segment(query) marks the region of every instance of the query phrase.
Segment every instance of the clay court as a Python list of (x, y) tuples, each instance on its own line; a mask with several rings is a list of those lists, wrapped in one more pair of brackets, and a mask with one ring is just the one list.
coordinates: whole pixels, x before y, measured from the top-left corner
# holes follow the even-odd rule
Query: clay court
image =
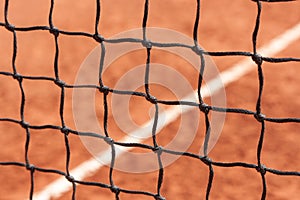
[[(58, 188), (69, 188), (64, 192), (54, 191), (46, 197), (38, 198), (52, 183), (64, 177), (70, 170), (70, 175), (77, 179), (72, 170), (94, 158), (75, 131), (93, 131), (93, 127), (88, 126), (85, 130), (78, 130), (74, 117), (73, 95), (75, 88), (64, 87), (64, 103), (62, 112), (60, 83), (55, 84), (55, 64), (58, 70), (59, 79), (68, 85), (75, 84), (81, 65), (91, 51), (100, 45), (94, 38), (97, 1), (85, 0), (77, 1), (65, 0), (55, 1), (52, 16), (53, 25), (60, 31), (56, 48), (55, 35), (47, 30), (24, 30), (28, 27), (49, 27), (50, 0), (0, 0), (0, 192), (2, 200), (21, 199), (30, 199), (30, 189), (33, 189), (33, 199), (72, 199), (72, 183), (66, 179)], [(263, 120), (265, 128), (260, 160), (264, 167), (282, 172), (281, 175), (267, 171), (263, 176), (266, 181), (266, 199), (278, 200), (285, 199), (299, 199), (300, 183), (300, 122), (300, 33), (292, 35), (295, 39), (280, 50), (270, 55), (265, 55), (258, 51), (280, 36), (300, 24), (300, 1), (290, 2), (261, 2), (262, 9), (257, 37), (257, 50), (263, 57), (284, 58), (290, 62), (271, 62), (264, 60), (262, 64), (264, 83), (260, 104), (262, 113), (269, 119), (290, 119), (283, 123), (276, 123), (271, 120)], [(205, 199), (209, 180), (209, 165), (199, 159), (188, 156), (181, 156), (163, 169), (163, 175), (159, 176), (159, 170), (141, 173), (131, 173), (114, 168), (112, 178), (115, 187), (120, 188), (119, 199), (155, 199), (154, 195), (160, 191), (160, 195), (166, 199)], [(197, 37), (200, 45), (208, 52), (253, 52), (253, 43), (252, 36), (256, 21), (258, 7), (257, 3), (249, 0), (205, 0), (200, 3), (200, 18)], [(227, 112), (219, 139), (208, 155), (211, 161), (218, 163), (245, 163), (254, 166), (258, 165), (257, 151), (261, 135), (262, 124), (253, 115), (234, 112)], [(214, 174), (209, 199), (242, 199), (251, 200), (261, 199), (263, 190), (262, 175), (254, 168), (238, 166), (227, 167), (211, 164)], [(251, 60), (251, 56), (216, 56), (210, 55), (221, 74), (247, 59), (252, 67), (249, 72), (224, 86), (226, 94), (226, 107), (256, 112), (260, 82), (256, 63)], [(170, 29), (192, 38), (197, 9), (197, 0), (150, 0), (147, 27), (157, 27)], [(145, 0), (102, 0), (101, 5), (98, 32), (106, 39), (128, 30), (142, 28)], [(105, 184), (109, 188), (77, 183), (75, 195), (76, 199), (117, 199), (111, 190), (110, 169), (109, 165), (93, 169), (83, 168), (84, 182)], [(145, 65), (147, 58), (146, 48), (141, 45), (141, 50), (131, 52), (116, 59), (102, 75), (104, 84), (112, 89), (126, 73), (136, 67)], [(199, 72), (186, 61), (162, 48), (152, 47), (151, 54), (151, 63), (158, 63), (174, 69), (187, 79), (193, 90), (197, 89)], [(205, 138), (206, 129), (205, 114), (196, 108), (181, 115), (188, 115), (191, 125), (183, 127), (186, 134), (195, 130), (193, 122), (195, 111), (198, 118), (196, 134), (186, 152), (198, 155)], [(132, 121), (139, 126), (152, 119), (155, 111), (153, 104), (140, 96), (132, 96), (128, 105)], [(119, 127), (112, 113), (112, 104), (113, 92), (108, 92), (107, 132), (116, 143), (122, 140), (128, 133)], [(180, 126), (182, 116), (179, 116), (157, 132), (156, 143), (164, 148), (174, 137)], [(171, 100), (176, 97), (169, 88), (150, 83), (150, 93), (158, 99)], [(105, 120), (103, 94), (98, 91), (95, 96), (94, 108), (102, 131), (104, 137), (103, 123)], [(116, 159), (116, 163), (128, 166), (136, 164), (125, 156), (120, 155)], [(62, 127), (62, 115), (65, 126), (74, 131), (64, 135), (57, 127)], [(7, 16), (8, 21), (14, 28), (5, 27), (5, 3), (9, 3)], [(14, 76), (13, 65), (22, 79), (23, 96), (19, 85), (18, 76)], [(132, 148), (129, 152), (152, 152), (152, 149)], [(144, 145), (153, 146), (153, 137), (141, 141)], [(89, 36), (65, 34), (61, 31), (87, 33)], [(108, 145), (98, 139), (100, 147), (98, 153), (104, 150)], [(16, 35), (17, 54), (14, 62), (14, 31)], [(175, 105), (162, 105), (158, 108), (166, 111)], [(153, 161), (145, 160), (141, 165), (157, 164), (157, 160)], [(26, 123), (21, 126), (22, 116), (29, 125), (26, 133)], [(208, 97), (203, 99), (209, 106), (212, 99)], [(144, 84), (135, 91), (145, 92)], [(31, 171), (25, 167), (27, 163), (34, 166)], [(162, 185), (159, 187), (159, 177), (163, 177)], [(132, 192), (121, 191), (142, 191), (148, 194)], [(31, 177), (34, 177), (34, 187), (32, 187)], [(38, 77), (51, 77), (46, 80)], [(26, 140), (29, 148), (26, 153)], [(69, 144), (70, 155), (66, 150)], [(210, 116), (216, 111), (210, 110)], [(65, 173), (60, 174), (53, 169)], [(79, 101), (85, 103), (85, 98)]]

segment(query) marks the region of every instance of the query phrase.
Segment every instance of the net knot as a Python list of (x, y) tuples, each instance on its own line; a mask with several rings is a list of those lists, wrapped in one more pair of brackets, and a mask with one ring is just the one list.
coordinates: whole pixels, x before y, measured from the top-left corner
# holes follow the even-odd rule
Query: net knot
[(208, 105), (204, 103), (200, 103), (199, 106), (199, 108), (203, 113), (208, 114), (211, 108), (210, 109), (210, 105), (209, 107)]
[(149, 94), (147, 96), (146, 94), (146, 98), (145, 96), (146, 100), (147, 100), (153, 104), (156, 104), (157, 102), (157, 101), (156, 97), (153, 96)]
[(111, 186), (110, 190), (114, 193), (117, 194), (121, 193), (120, 192), (120, 188), (119, 188), (116, 186)]
[(49, 30), (49, 32), (55, 36), (56, 37), (58, 37), (59, 33), (59, 30), (55, 27), (51, 27)]
[(196, 45), (192, 47), (192, 50), (198, 55), (199, 55), (203, 54), (203, 49), (197, 45)]
[(100, 86), (99, 91), (104, 94), (107, 95), (109, 92), (109, 87), (105, 86)]
[(108, 144), (111, 145), (115, 142), (114, 141), (112, 138), (108, 137), (104, 137), (104, 141)]
[(142, 45), (148, 49), (151, 49), (152, 47), (152, 42), (148, 40), (143, 40), (142, 43)]
[(26, 168), (27, 170), (34, 171), (35, 170), (35, 166), (32, 164), (26, 164)]
[(93, 39), (100, 43), (101, 43), (105, 40), (104, 37), (98, 34), (94, 34), (93, 37)]
[(26, 122), (22, 120), (20, 123), (21, 126), (25, 129), (27, 129), (29, 127), (29, 123)]
[(167, 200), (159, 194), (156, 194), (155, 196), (155, 200)]
[(205, 156), (201, 158), (201, 161), (205, 163), (206, 165), (210, 165), (212, 162), (212, 161), (209, 157)]
[(70, 131), (71, 130), (67, 127), (65, 126), (61, 128), (61, 132), (66, 135), (68, 135)]
[(160, 146), (157, 146), (153, 148), (153, 152), (158, 153), (156, 154), (161, 155), (163, 150), (164, 149)]
[(55, 82), (54, 80), (55, 84), (62, 88), (63, 87), (65, 86), (65, 82), (61, 80), (55, 80)]
[(65, 178), (70, 182), (74, 182), (75, 180), (75, 178), (74, 177), (70, 175), (66, 175)]
[(5, 28), (9, 31), (14, 32), (15, 28), (16, 27), (11, 24), (5, 24)]
[(14, 75), (13, 73), (13, 78), (19, 81), (20, 82), (22, 82), (23, 78), (21, 74), (17, 73), (15, 73)]
[(255, 113), (257, 114), (254, 114), (255, 119), (260, 122), (263, 122), (266, 116), (264, 114), (260, 113)]
[(257, 165), (256, 170), (263, 175), (267, 174), (266, 173), (266, 166), (262, 164), (258, 166)]
[(251, 55), (253, 56), (251, 57), (254, 62), (258, 65), (261, 65), (263, 61), (262, 58), (263, 57), (259, 54), (253, 54), (255, 55)]

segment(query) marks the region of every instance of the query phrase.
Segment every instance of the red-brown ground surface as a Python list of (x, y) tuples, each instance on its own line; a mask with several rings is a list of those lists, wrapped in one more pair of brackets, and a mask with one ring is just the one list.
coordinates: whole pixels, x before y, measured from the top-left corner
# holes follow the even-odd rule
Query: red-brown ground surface
[[(233, 50), (252, 51), (251, 37), (255, 22), (256, 12), (256, 4), (250, 1), (230, 0), (212, 0), (201, 3), (201, 18), (199, 32), (199, 43), (208, 51), (229, 51)], [(300, 117), (300, 96), (299, 89), (300, 75), (300, 64), (295, 62), (275, 64), (263, 63), (265, 83), (262, 102), (262, 112), (271, 117)], [(256, 149), (260, 132), (260, 125), (253, 117), (236, 114), (228, 114), (219, 141), (209, 155), (214, 161), (227, 162), (239, 161), (256, 164)], [(262, 155), (262, 161), (266, 166), (280, 170), (300, 171), (299, 123), (276, 124), (267, 122)], [(182, 157), (165, 169), (164, 179), (161, 194), (168, 199), (204, 199), (208, 176), (208, 167), (198, 160)], [(53, 36), (46, 31), (32, 31), (28, 32), (17, 32), (18, 50), (16, 64), (18, 72), (23, 75), (38, 75), (54, 77), (53, 64), (55, 46)], [(260, 199), (262, 187), (260, 174), (253, 170), (236, 167), (232, 168), (214, 167), (215, 174), (210, 199)], [(59, 110), (60, 89), (52, 83), (45, 81), (36, 81), (24, 80), (23, 84), (26, 96), (25, 117), (26, 121), (33, 125), (51, 124), (60, 125)], [(176, 0), (151, 0), (148, 26), (168, 28), (178, 31), (191, 37), (196, 10), (196, 1)], [(101, 17), (99, 31), (106, 39), (122, 31), (141, 27), (143, 14), (143, 0), (103, 0), (101, 8)], [(29, 161), (36, 166), (44, 168), (51, 168), (65, 171), (65, 152), (64, 137), (60, 131), (46, 130), (31, 130), (31, 140), (29, 150)], [(273, 38), (300, 22), (300, 1), (287, 3), (264, 3), (258, 40), (258, 47), (266, 44)], [(55, 2), (53, 23), (59, 29), (71, 31), (81, 31), (94, 33), (95, 1), (79, 1), (64, 0)], [(60, 78), (70, 84), (74, 83), (78, 69), (87, 55), (97, 44), (93, 39), (60, 35), (59, 40), (60, 55), (59, 60)], [(49, 0), (32, 0), (24, 1), (10, 0), (8, 17), (10, 23), (18, 27), (38, 25), (48, 25)], [(0, 165), (0, 199), (28, 199), (30, 184), (30, 174), (25, 168)], [(248, 109), (254, 111), (258, 93), (258, 80), (257, 73), (255, 70), (226, 87), (227, 107)], [(0, 121), (0, 162), (9, 161), (24, 162), (25, 130), (18, 125)], [(17, 81), (5, 76), (0, 76), (0, 118), (9, 118), (20, 119), (19, 112), (21, 95)], [(267, 173), (267, 199), (299, 199), (300, 178), (295, 176), (279, 176)], [(115, 170), (113, 176), (115, 184), (122, 188), (148, 191), (156, 194), (157, 172), (138, 174), (127, 173)], [(136, 52), (136, 59), (122, 58), (114, 63), (103, 79), (111, 88), (121, 76), (132, 67), (146, 63), (145, 52)], [(189, 79), (194, 88), (197, 84), (197, 72), (190, 67), (182, 67), (185, 62), (171, 55), (160, 56), (162, 52), (154, 50), (152, 61), (172, 66)], [(0, 71), (12, 72), (11, 64), (13, 37), (4, 27), (0, 27)], [(71, 169), (92, 157), (76, 135), (69, 134), (71, 153)], [(108, 189), (78, 185), (76, 195), (77, 199), (114, 199), (114, 194)], [(51, 174), (35, 172), (35, 192), (40, 191), (60, 176)], [(65, 120), (68, 127), (75, 129), (72, 112), (72, 89), (66, 89)], [(172, 139), (172, 132), (177, 131), (179, 119), (163, 129), (158, 138), (159, 145), (163, 145)], [(221, 72), (229, 68), (241, 59), (241, 57), (213, 57), (215, 62)], [(198, 154), (203, 138), (204, 123), (202, 115), (199, 125), (199, 132), (188, 151)], [(85, 179), (109, 184), (109, 167), (102, 167), (97, 173)], [(299, 57), (300, 40), (275, 56), (280, 57)], [(148, 110), (142, 112), (132, 107), (131, 111), (133, 120), (141, 124), (149, 119)], [(142, 98), (133, 98), (131, 103), (147, 109), (150, 105)], [(132, 195), (121, 193), (120, 199), (153, 199), (142, 195)], [(120, 132), (109, 113), (110, 123), (108, 129), (111, 133)], [(4, 0), (0, 0), (0, 22), (4, 22)], [(102, 116), (101, 95), (99, 95), (98, 116), (101, 122)], [(71, 192), (67, 192), (58, 199), (71, 199)], [(162, 89), (153, 87), (154, 94), (161, 95)], [(144, 143), (152, 144), (150, 139)]]

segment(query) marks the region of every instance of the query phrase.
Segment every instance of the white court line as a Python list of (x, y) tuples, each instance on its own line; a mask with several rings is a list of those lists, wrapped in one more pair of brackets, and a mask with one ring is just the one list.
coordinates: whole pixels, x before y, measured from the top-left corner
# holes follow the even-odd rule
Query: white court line
[[(254, 62), (249, 58), (245, 58), (229, 69), (221, 73), (219, 77), (222, 81), (223, 85), (218, 84), (220, 81), (216, 79), (209, 81), (201, 91), (202, 96), (206, 97), (216, 92), (220, 89), (237, 80), (255, 68)], [(266, 57), (270, 57), (278, 53), (295, 41), (300, 38), (300, 23), (299, 23), (272, 40), (269, 44), (265, 45), (257, 50), (258, 53)], [(92, 175), (104, 165), (109, 165), (110, 161), (111, 149), (109, 148), (103, 152), (97, 157), (102, 161), (101, 163), (93, 158), (89, 159), (70, 171), (71, 175), (78, 180), (82, 180)], [(58, 198), (64, 193), (70, 190), (72, 186), (66, 179), (65, 177), (61, 177), (47, 186), (33, 197), (34, 200), (49, 200), (52, 198)], [(192, 106), (184, 106), (182, 107), (176, 106), (171, 109), (169, 109), (159, 114), (159, 118), (164, 118), (166, 123), (158, 123), (157, 132), (159, 132), (162, 128), (170, 123), (183, 113), (187, 112), (193, 108)], [(119, 142), (125, 143), (129, 142), (134, 143), (139, 143), (148, 138), (151, 137), (151, 131), (147, 128), (152, 124), (152, 120), (150, 120), (139, 129), (130, 134), (131, 135), (139, 134), (140, 138), (126, 136)], [(133, 147), (118, 147), (116, 150), (116, 158), (126, 151), (130, 151)], [(197, 94), (196, 90), (195, 93), (188, 95), (184, 100), (194, 99)]]

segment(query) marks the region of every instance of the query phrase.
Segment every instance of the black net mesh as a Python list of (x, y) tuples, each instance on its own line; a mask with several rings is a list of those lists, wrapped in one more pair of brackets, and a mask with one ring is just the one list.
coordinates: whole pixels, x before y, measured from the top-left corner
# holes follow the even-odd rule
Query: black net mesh
[[(19, 113), (20, 118), (0, 118), (0, 123), (6, 122), (18, 124), (23, 128), (26, 135), (25, 152), (25, 158), (24, 162), (0, 162), (1, 167), (17, 166), (28, 170), (31, 178), (30, 183), (31, 187), (28, 195), (31, 200), (35, 191), (35, 173), (51, 173), (63, 176), (72, 184), (72, 198), (75, 199), (76, 195), (76, 186), (81, 185), (100, 187), (109, 190), (115, 194), (115, 199), (119, 199), (122, 193), (130, 194), (134, 199), (136, 194), (149, 196), (155, 199), (164, 199), (164, 195), (161, 191), (164, 178), (164, 170), (161, 158), (161, 154), (168, 154), (181, 155), (188, 158), (198, 160), (200, 164), (207, 165), (209, 172), (206, 193), (206, 199), (209, 199), (210, 194), (214, 181), (214, 168), (228, 168), (239, 167), (251, 170), (256, 170), (261, 176), (261, 188), (261, 199), (265, 199), (267, 193), (266, 174), (269, 173), (281, 176), (293, 176), (297, 179), (300, 175), (300, 171), (283, 171), (270, 168), (264, 165), (261, 157), (263, 144), (265, 136), (265, 130), (266, 122), (273, 123), (300, 123), (300, 118), (271, 118), (264, 115), (261, 111), (261, 104), (264, 85), (264, 74), (262, 68), (264, 63), (300, 62), (300, 58), (281, 58), (265, 57), (257, 53), (257, 39), (260, 26), (261, 12), (263, 3), (280, 2), (268, 0), (262, 2), (258, 0), (253, 2), (257, 5), (257, 14), (256, 21), (252, 36), (253, 52), (238, 51), (224, 52), (211, 52), (203, 50), (198, 43), (198, 27), (200, 20), (200, 0), (197, 1), (196, 16), (194, 23), (193, 38), (194, 42), (193, 46), (179, 44), (175, 43), (169, 44), (160, 43), (153, 41), (147, 40), (147, 33), (148, 11), (151, 0), (145, 0), (143, 20), (141, 20), (143, 31), (143, 39), (134, 38), (118, 39), (107, 39), (98, 32), (98, 28), (100, 21), (101, 5), (100, 0), (97, 1), (97, 7), (94, 30), (94, 33), (65, 31), (57, 28), (53, 22), (54, 0), (52, 0), (48, 18), (49, 26), (18, 27), (11, 24), (8, 17), (10, 0), (5, 0), (4, 13), (4, 21), (0, 23), (0, 28), (7, 31), (13, 35), (13, 53), (11, 59), (11, 64), (12, 72), (4, 71), (0, 71), (0, 77), (9, 77), (14, 81), (18, 83), (21, 94)], [(216, 57), (234, 56), (251, 57), (256, 66), (259, 79), (259, 88), (256, 105), (256, 110), (249, 110), (241, 108), (233, 108), (215, 107), (205, 103), (202, 97), (201, 90), (203, 80), (201, 74), (204, 71), (205, 63), (201, 63), (198, 85), (198, 102), (176, 101), (166, 101), (158, 99), (152, 95), (149, 85), (149, 75), (151, 54), (153, 47), (164, 48), (168, 46), (180, 47), (192, 49), (201, 59), (205, 55)], [(144, 92), (126, 91), (121, 91), (115, 90), (106, 86), (102, 78), (103, 62), (99, 69), (99, 85), (73, 85), (68, 83), (61, 79), (58, 60), (60, 51), (58, 39), (61, 35), (67, 35), (73, 37), (84, 37), (90, 40), (94, 40), (99, 43), (104, 53), (100, 59), (105, 59), (105, 45), (109, 43), (120, 43), (125, 42), (140, 43), (144, 46), (146, 53), (146, 65), (144, 83)], [(256, 152), (257, 159), (257, 163), (235, 162), (220, 162), (212, 160), (207, 153), (207, 145), (210, 135), (210, 123), (209, 114), (213, 112), (218, 112), (235, 113), (239, 115), (252, 115), (261, 126), (261, 130)], [(206, 129), (204, 148), (204, 157), (190, 152), (179, 152), (161, 147), (156, 138), (156, 127), (159, 120), (158, 115), (158, 104), (175, 105), (185, 105), (199, 108), (205, 119)], [(155, 116), (152, 131), (153, 146), (140, 143), (123, 143), (116, 141), (111, 137), (107, 127), (108, 111), (107, 98), (112, 92), (121, 95), (133, 95), (144, 98), (155, 106)], [(125, 147), (143, 148), (155, 152), (157, 156), (157, 162), (160, 167), (157, 173), (156, 193), (151, 193), (146, 191), (130, 190), (115, 185), (113, 176), (115, 160), (115, 147), (119, 145)], [(85, 137), (96, 137), (101, 139), (110, 145), (112, 157), (110, 165), (109, 180), (109, 184), (105, 184), (100, 182), (90, 182), (82, 180), (78, 180), (70, 174), (70, 157), (71, 153), (69, 141), (70, 134)], [(102, 94), (104, 105), (103, 123), (104, 135), (93, 133), (80, 132), (67, 127), (64, 119), (65, 101), (65, 92), (67, 88), (95, 88)], [(55, 53), (53, 69), (55, 74), (53, 77), (39, 76), (26, 76), (21, 74), (16, 63), (16, 59), (18, 55), (18, 40), (17, 33), (39, 31), (48, 32), (54, 38), (55, 48)], [(23, 81), (27, 79), (35, 81), (40, 80), (47, 81), (60, 89), (60, 106), (59, 110), (61, 125), (59, 126), (50, 124), (38, 126), (27, 123), (24, 116), (25, 102), (27, 95), (24, 89)], [(65, 171), (55, 169), (41, 168), (30, 161), (30, 157), (28, 153), (31, 142), (31, 134), (32, 130), (50, 130), (49, 129), (60, 130), (64, 136), (66, 156), (65, 163)], [(6, 134), (2, 131), (0, 134)]]

